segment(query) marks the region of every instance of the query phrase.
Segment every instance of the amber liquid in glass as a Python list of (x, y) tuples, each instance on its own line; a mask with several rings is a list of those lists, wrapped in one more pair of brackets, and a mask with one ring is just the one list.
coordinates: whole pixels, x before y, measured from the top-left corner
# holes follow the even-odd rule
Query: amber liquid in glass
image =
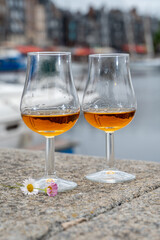
[(84, 112), (85, 119), (94, 127), (104, 131), (107, 132), (112, 132), (120, 129), (124, 127), (130, 123), (133, 118), (135, 114), (135, 110), (126, 111), (125, 109), (125, 111), (111, 112)]
[(49, 137), (53, 137), (61, 134), (71, 129), (78, 119), (80, 112), (79, 110), (79, 112), (66, 114), (53, 114), (53, 113), (48, 115), (43, 112), (43, 114), (36, 114), (35, 112), (30, 114), (22, 114), (22, 118), (25, 124), (32, 130), (44, 136)]

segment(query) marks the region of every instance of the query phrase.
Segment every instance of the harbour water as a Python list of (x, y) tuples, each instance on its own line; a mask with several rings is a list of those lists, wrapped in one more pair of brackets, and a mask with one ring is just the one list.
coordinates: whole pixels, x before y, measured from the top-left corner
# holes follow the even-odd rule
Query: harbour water
[[(143, 64), (139, 63), (136, 67), (135, 64), (131, 70), (132, 79), (136, 95), (137, 101), (137, 109), (136, 114), (134, 118), (130, 124), (124, 128), (115, 132), (115, 157), (119, 159), (133, 159), (140, 160), (155, 161), (160, 162), (160, 66), (160, 61), (158, 65), (153, 65)], [(79, 143), (75, 149), (75, 153), (79, 154), (99, 156), (105, 156), (105, 133), (102, 131), (94, 128), (86, 122), (82, 113), (77, 124), (69, 131), (62, 136), (69, 139), (73, 139)]]
[[(117, 158), (143, 160), (160, 162), (160, 92), (160, 60), (158, 64), (145, 64), (139, 63), (138, 65), (134, 65), (131, 69), (132, 79), (137, 99), (137, 103), (138, 107), (134, 119), (129, 125), (122, 129), (115, 132), (115, 157)], [(102, 131), (94, 128), (86, 122), (82, 112), (77, 123), (71, 130), (56, 138), (59, 139), (66, 139), (73, 142), (73, 141), (77, 143), (73, 153), (84, 155), (105, 156), (105, 133)], [(26, 128), (20, 119), (18, 120), (23, 127), (19, 132), (19, 134), (23, 134), (23, 140), (30, 142), (30, 146), (34, 146), (36, 144), (40, 145), (45, 143), (45, 139), (42, 137)], [(28, 146), (22, 144), (22, 138), (18, 140), (18, 144), (16, 146), (15, 138), (10, 137), (9, 140), (5, 139), (3, 134), (1, 134), (0, 147), (8, 147), (9, 141), (14, 143), (9, 145), (12, 147), (24, 147), (28, 148)], [(77, 78), (77, 72), (73, 72), (74, 78)], [(18, 101), (16, 111), (19, 111), (19, 103)], [(32, 137), (30, 137), (30, 132), (32, 132)], [(10, 95), (6, 98), (9, 100)], [(17, 83), (13, 83), (14, 87)], [(23, 85), (21, 81), (20, 85)]]

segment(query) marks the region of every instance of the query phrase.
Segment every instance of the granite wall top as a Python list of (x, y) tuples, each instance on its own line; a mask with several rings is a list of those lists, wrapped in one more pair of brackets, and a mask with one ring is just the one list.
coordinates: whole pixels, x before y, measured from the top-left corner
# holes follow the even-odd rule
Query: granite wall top
[[(85, 179), (86, 174), (103, 169), (105, 163), (105, 159), (91, 156), (71, 155), (56, 153), (56, 169), (59, 177), (77, 182), (78, 187), (71, 191), (60, 193), (53, 198), (41, 193), (37, 195), (26, 196), (18, 189), (10, 189), (0, 185), (0, 239), (5, 240), (28, 240), (32, 239), (41, 240), (76, 239), (80, 240), (85, 239), (98, 239), (117, 240), (121, 239), (126, 240), (149, 239), (160, 240), (160, 204), (159, 200), (160, 192), (160, 163), (129, 160), (117, 160), (116, 164), (119, 169), (136, 175), (136, 180), (130, 182), (118, 184), (110, 184), (94, 183)], [(43, 175), (44, 167), (44, 152), (39, 152), (10, 149), (0, 149), (0, 180), (1, 184), (12, 185), (18, 182), (22, 183), (24, 179), (31, 177), (36, 178)]]

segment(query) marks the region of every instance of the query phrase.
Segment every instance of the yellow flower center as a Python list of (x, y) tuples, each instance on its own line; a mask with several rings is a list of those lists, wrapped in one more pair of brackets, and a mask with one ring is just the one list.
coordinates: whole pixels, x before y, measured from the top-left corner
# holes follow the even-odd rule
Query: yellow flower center
[(34, 188), (32, 184), (28, 184), (27, 186), (27, 190), (30, 192), (31, 192), (35, 189)]
[(46, 181), (47, 183), (54, 182), (56, 182), (52, 179), (47, 179)]
[(115, 174), (115, 172), (113, 171), (107, 171), (106, 174)]

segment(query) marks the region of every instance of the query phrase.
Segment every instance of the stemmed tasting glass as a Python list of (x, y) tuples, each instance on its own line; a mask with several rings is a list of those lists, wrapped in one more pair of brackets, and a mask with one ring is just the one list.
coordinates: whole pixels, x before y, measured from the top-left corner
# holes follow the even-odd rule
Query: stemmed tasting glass
[(51, 180), (57, 183), (59, 192), (70, 190), (76, 187), (76, 183), (58, 178), (55, 172), (54, 163), (54, 137), (63, 133), (71, 129), (78, 119), (80, 112), (80, 107), (78, 98), (72, 77), (71, 66), (71, 54), (67, 52), (34, 52), (28, 54), (27, 63), (27, 71), (25, 83), (20, 106), (22, 118), (25, 124), (33, 131), (44, 136), (46, 139), (46, 156), (45, 173), (43, 177), (37, 180), (39, 184), (40, 188), (45, 188)]
[(82, 107), (86, 121), (94, 127), (106, 132), (107, 138), (107, 161), (108, 165), (106, 169), (86, 176), (86, 178), (92, 181), (110, 183), (116, 183), (120, 182), (129, 181), (135, 178), (135, 176), (131, 174), (117, 170), (115, 167), (114, 152), (114, 131), (118, 130), (124, 127), (131, 122), (135, 114), (137, 104), (132, 84), (129, 66), (129, 54), (94, 54), (89, 56), (89, 75), (83, 98)]

